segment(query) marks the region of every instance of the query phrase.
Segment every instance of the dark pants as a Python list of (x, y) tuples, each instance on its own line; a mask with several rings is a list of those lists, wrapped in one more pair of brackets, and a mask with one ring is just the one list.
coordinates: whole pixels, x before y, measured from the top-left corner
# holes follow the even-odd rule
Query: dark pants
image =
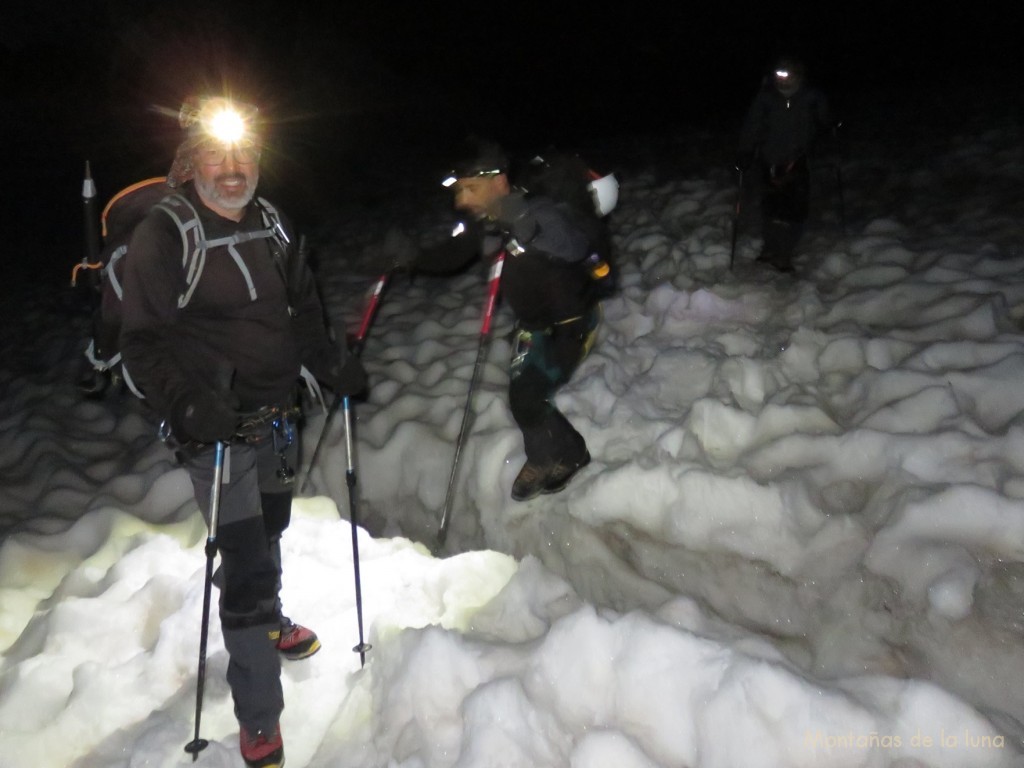
[(806, 156), (788, 163), (763, 167), (763, 187), (761, 205), (764, 244), (761, 259), (778, 265), (789, 266), (794, 252), (799, 241), (809, 212), (810, 188), (810, 174)]
[(511, 367), (509, 396), (512, 415), (523, 435), (525, 452), (529, 462), (545, 466), (558, 462), (580, 463), (587, 452), (585, 441), (553, 403), (553, 398), (558, 389), (567, 382), (589, 351), (594, 339), (599, 319), (599, 310), (595, 308), (583, 317), (539, 331), (516, 330)]
[[(281, 572), (279, 539), (290, 521), (291, 489), (277, 476), (282, 462), (269, 431), (256, 442), (233, 442), (226, 451), (224, 472), (221, 488), (216, 542), (221, 562), (214, 580), (220, 590), (219, 613), (229, 661), (227, 679), (232, 692), (236, 717), (249, 730), (272, 730), (283, 709), (279, 654), (276, 648), (276, 637), (280, 629), (281, 609), (279, 598)], [(196, 499), (208, 525), (210, 518), (210, 491), (213, 479), (214, 450), (211, 445), (183, 461), (192, 479)], [(293, 467), (297, 456), (297, 446), (294, 440), (283, 453)]]

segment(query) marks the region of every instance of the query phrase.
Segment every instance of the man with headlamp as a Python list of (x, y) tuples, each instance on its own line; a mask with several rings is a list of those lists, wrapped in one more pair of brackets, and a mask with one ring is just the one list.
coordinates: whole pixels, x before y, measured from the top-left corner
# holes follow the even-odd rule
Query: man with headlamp
[(227, 444), (215, 540), (221, 560), (215, 582), (220, 590), (219, 613), (229, 660), (227, 675), (240, 728), (241, 753), (248, 766), (278, 766), (284, 761), (279, 719), (283, 706), (279, 658), (300, 659), (315, 653), (321, 645), (315, 633), (285, 618), (280, 604), (281, 536), (289, 522), (297, 444), (295, 423), (298, 383), (304, 369), (339, 396), (361, 394), (367, 383), (358, 358), (332, 342), (312, 274), (297, 246), (290, 222), (263, 198), (256, 197), (262, 144), (256, 108), (221, 96), (186, 103), (179, 116), (186, 134), (177, 151), (167, 181), (177, 192), (152, 209), (133, 234), (125, 261), (121, 346), (126, 369), (167, 428), (168, 436), (189, 473), (200, 509), (208, 519), (216, 443)]
[[(441, 183), (453, 193), (454, 207), (465, 215), (451, 238), (422, 250), (406, 236), (393, 231), (385, 241), (383, 251), (400, 268), (444, 275), (464, 268), (479, 258), (491, 260), (502, 252), (501, 292), (516, 317), (509, 385), (509, 403), (512, 416), (522, 435), (526, 459), (512, 483), (511, 498), (526, 502), (540, 495), (560, 492), (592, 460), (584, 438), (557, 406), (554, 395), (568, 383), (596, 340), (600, 316), (599, 300), (594, 294), (587, 258), (606, 255), (603, 225), (596, 216), (583, 217), (545, 195), (535, 195), (510, 180), (511, 162), (500, 144), (472, 136), (465, 143), (452, 171)], [(584, 205), (597, 207), (598, 201), (588, 199)]]

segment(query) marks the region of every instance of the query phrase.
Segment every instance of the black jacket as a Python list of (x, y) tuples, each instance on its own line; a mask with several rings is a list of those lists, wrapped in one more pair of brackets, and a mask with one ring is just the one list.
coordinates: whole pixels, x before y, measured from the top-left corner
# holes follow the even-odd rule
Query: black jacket
[[(244, 272), (225, 245), (208, 249), (204, 269), (187, 304), (179, 309), (179, 299), (186, 284), (182, 260), (182, 238), (176, 226), (165, 212), (154, 208), (134, 231), (125, 260), (123, 318), (120, 342), (126, 370), (160, 416), (168, 418), (178, 406), (203, 389), (223, 389), (217, 380), (232, 372), (231, 389), (242, 412), (268, 405), (287, 405), (293, 401), (301, 364), (306, 363), (314, 373), (324, 360), (339, 353), (329, 340), (324, 315), (311, 272), (302, 259), (293, 237), (288, 247), (269, 239), (257, 239), (233, 246), (245, 268)], [(256, 202), (250, 203), (241, 222), (224, 219), (203, 205), (189, 183), (184, 194), (196, 208), (208, 239), (265, 228)]]
[(581, 315), (592, 309), (595, 303), (590, 294), (590, 278), (582, 264), (597, 247), (583, 225), (573, 220), (565, 208), (544, 197), (525, 197), (525, 208), (516, 221), (470, 221), (464, 223), (464, 231), (437, 246), (423, 250), (414, 267), (419, 271), (434, 274), (448, 273), (464, 268), (475, 258), (492, 259), (501, 249), (506, 252), (501, 281), (502, 296), (514, 313), (520, 325), (528, 330), (538, 330)]
[(758, 93), (748, 109), (740, 134), (739, 151), (752, 153), (759, 150), (762, 161), (770, 166), (787, 164), (809, 154), (817, 138), (830, 124), (829, 108), (825, 97), (821, 91), (811, 86), (803, 86), (789, 98), (769, 84)]

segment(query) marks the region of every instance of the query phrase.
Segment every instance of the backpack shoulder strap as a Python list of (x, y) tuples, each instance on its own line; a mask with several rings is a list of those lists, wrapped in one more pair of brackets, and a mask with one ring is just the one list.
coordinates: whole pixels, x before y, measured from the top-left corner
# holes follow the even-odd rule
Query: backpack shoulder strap
[(264, 198), (260, 197), (257, 202), (264, 224), (272, 233), (270, 236), (275, 243), (279, 246), (282, 252), (287, 250), (287, 246), (291, 243), (291, 239), (285, 230), (282, 222), (282, 218), (277, 209), (268, 201)]
[(268, 239), (276, 261), (282, 258), (290, 241), (281, 222), (281, 218), (276, 208), (263, 198), (258, 198), (257, 203), (262, 218), (263, 228), (250, 231), (240, 231), (224, 237), (208, 239), (196, 208), (181, 193), (173, 193), (162, 200), (155, 206), (165, 212), (175, 222), (182, 239), (182, 268), (184, 272), (185, 291), (178, 298), (178, 309), (186, 307), (191, 300), (205, 266), (208, 250), (215, 247), (225, 247), (244, 277), (252, 300), (256, 300), (256, 289), (251, 276), (236, 246), (253, 240)]
[(128, 243), (126, 242), (120, 245), (111, 252), (103, 269), (103, 273), (118, 301), (123, 300), (123, 287), (118, 276), (118, 264), (121, 258), (123, 258), (128, 249)]
[[(260, 197), (256, 201), (265, 225), (271, 233), (269, 239), (271, 255), (278, 271), (284, 283), (289, 303), (289, 311), (294, 314), (296, 302), (296, 297), (295, 293), (297, 289), (293, 266), (289, 264), (288, 253), (288, 248), (291, 243), (291, 239), (283, 226), (282, 217), (276, 208), (264, 198)], [(302, 253), (301, 240), (299, 249)]]
[(182, 239), (182, 266), (185, 277), (185, 291), (179, 296), (178, 307), (182, 308), (188, 304), (204, 268), (208, 243), (198, 213), (190, 202), (181, 193), (172, 193), (159, 202), (155, 207), (167, 214), (177, 226)]

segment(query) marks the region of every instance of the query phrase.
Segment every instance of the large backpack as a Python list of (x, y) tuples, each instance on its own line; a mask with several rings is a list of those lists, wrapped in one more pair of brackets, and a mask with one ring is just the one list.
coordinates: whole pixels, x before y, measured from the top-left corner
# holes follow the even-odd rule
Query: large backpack
[[(236, 233), (228, 237), (207, 239), (197, 211), (183, 194), (168, 185), (165, 177), (155, 177), (130, 185), (113, 196), (101, 213), (101, 230), (103, 243), (98, 262), (84, 265), (88, 268), (102, 270), (99, 285), (99, 301), (93, 317), (93, 335), (84, 354), (96, 372), (108, 373), (115, 379), (121, 379), (139, 397), (143, 396), (122, 364), (118, 340), (121, 329), (124, 261), (129, 255), (129, 245), (134, 230), (153, 208), (159, 208), (173, 220), (181, 236), (184, 289), (177, 300), (179, 309), (187, 306), (203, 273), (208, 248), (226, 246), (231, 252), (237, 244), (257, 239), (274, 239), (283, 247), (288, 241), (278, 211), (262, 197), (257, 200), (263, 219), (263, 228), (253, 231)], [(80, 264), (73, 270), (72, 285), (76, 279)]]
[(590, 278), (590, 296), (595, 300), (602, 300), (615, 294), (619, 287), (619, 273), (606, 220), (607, 216), (617, 204), (618, 184), (614, 174), (602, 175), (594, 171), (579, 155), (553, 150), (533, 158), (516, 176), (516, 185), (529, 193), (547, 197), (559, 205), (576, 225), (586, 233), (592, 250), (582, 265)]

